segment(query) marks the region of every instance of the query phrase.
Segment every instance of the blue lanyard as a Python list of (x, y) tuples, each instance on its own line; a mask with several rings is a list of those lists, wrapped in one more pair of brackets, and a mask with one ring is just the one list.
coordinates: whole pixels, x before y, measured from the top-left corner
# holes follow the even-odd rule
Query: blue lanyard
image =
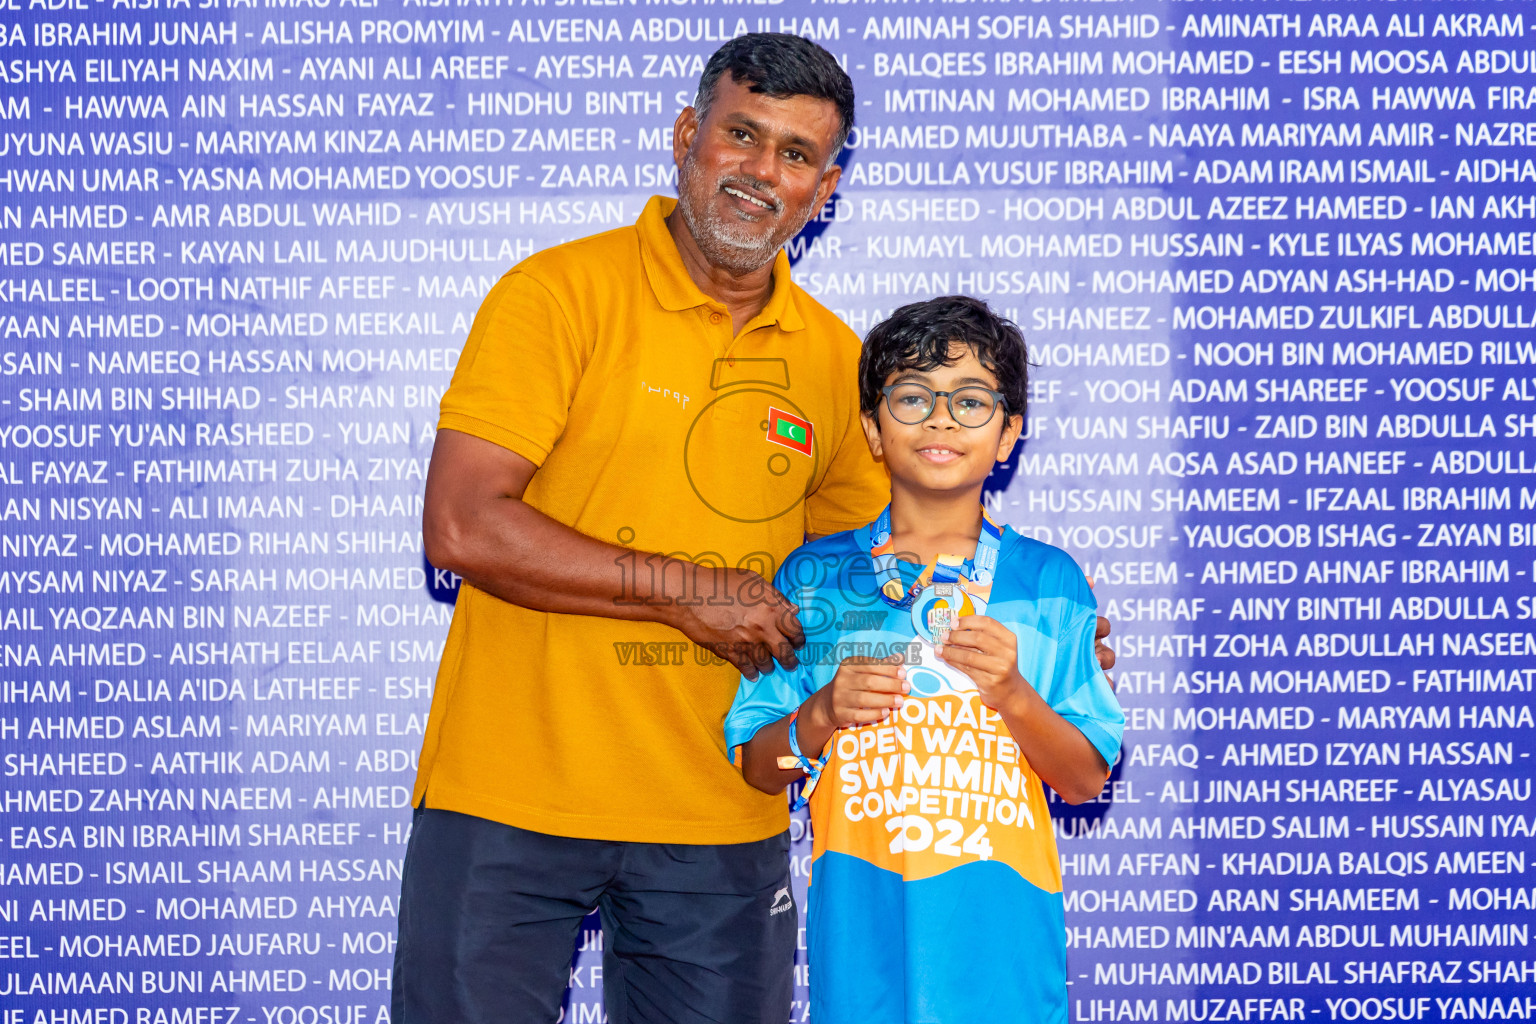
[[(990, 588), (1001, 544), (1002, 528), (993, 522), (984, 512), (982, 529), (975, 551), (969, 559), (961, 561), (954, 556), (940, 554), (934, 567), (931, 583), (958, 583), (962, 578), (980, 588)], [(900, 576), (900, 561), (894, 552), (875, 553), (890, 542), (892, 530), (889, 504), (871, 527), (871, 557), (876, 569), (877, 589), (885, 602), (898, 609), (909, 609), (926, 585), (921, 576), (909, 587), (903, 585)]]

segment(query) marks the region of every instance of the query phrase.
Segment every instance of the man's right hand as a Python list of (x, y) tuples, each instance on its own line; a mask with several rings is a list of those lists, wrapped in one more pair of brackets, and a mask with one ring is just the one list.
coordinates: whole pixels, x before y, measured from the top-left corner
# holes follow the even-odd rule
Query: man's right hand
[(751, 681), (773, 669), (775, 659), (790, 670), (799, 666), (795, 651), (804, 645), (805, 637), (797, 616), (799, 610), (759, 574), (750, 570), (697, 566), (696, 602), (675, 604), (672, 625), (701, 647), (732, 663)]
[[(423, 532), (427, 556), (434, 566), (456, 572), (474, 587), (509, 602), (544, 611), (666, 623), (733, 664), (752, 680), (772, 668), (776, 659), (789, 669), (799, 666), (794, 652), (805, 643), (797, 608), (756, 572), (703, 565), (602, 542), (554, 520), (521, 501), (536, 470), (531, 461), (493, 443), (448, 428), (438, 432), (426, 486)], [(680, 577), (687, 580), (682, 596), (667, 591)], [(637, 571), (637, 565), (654, 565), (655, 572)]]

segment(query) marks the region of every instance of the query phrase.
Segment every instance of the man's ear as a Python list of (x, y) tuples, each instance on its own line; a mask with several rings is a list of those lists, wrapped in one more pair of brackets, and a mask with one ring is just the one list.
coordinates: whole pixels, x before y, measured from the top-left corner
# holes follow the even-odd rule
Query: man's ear
[(1011, 455), (1019, 439), (1023, 429), (1024, 419), (1022, 415), (1008, 415), (1002, 434), (1000, 438), (996, 461), (1003, 462)]
[(842, 173), (842, 167), (835, 163), (823, 173), (816, 194), (813, 217), (820, 213), (826, 202), (830, 199), (838, 184)]
[(868, 412), (861, 412), (860, 419), (866, 438), (867, 443), (873, 456), (877, 459), (883, 458), (883, 449), (880, 438), (878, 419), (878, 414), (872, 414)]
[(680, 168), (696, 136), (699, 126), (699, 120), (695, 108), (690, 105), (681, 111), (674, 122), (673, 141), (673, 154), (675, 164)]

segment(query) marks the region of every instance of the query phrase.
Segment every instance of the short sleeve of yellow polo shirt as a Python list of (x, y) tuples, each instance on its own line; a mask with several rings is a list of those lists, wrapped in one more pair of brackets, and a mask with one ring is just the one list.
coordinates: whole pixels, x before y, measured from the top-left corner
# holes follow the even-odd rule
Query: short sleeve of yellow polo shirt
[(849, 423), (844, 424), (841, 443), (832, 457), (827, 474), (819, 487), (806, 498), (806, 533), (822, 535), (858, 528), (874, 520), (889, 500), (889, 479), (883, 467), (870, 453), (860, 421), (858, 403), (853, 402)]
[(567, 417), (589, 353), (574, 332), (564, 309), (548, 289), (528, 274), (513, 270), (498, 281), (486, 298), (470, 332), (450, 389), (443, 397), (439, 426), (468, 433), (507, 448), (541, 467), (566, 428)]

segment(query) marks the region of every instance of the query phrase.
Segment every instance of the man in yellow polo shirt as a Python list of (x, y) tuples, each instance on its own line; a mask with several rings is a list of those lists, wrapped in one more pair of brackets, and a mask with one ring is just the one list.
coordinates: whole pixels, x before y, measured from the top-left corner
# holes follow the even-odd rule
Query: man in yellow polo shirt
[(748, 786), (724, 756), (723, 721), (742, 671), (754, 676), (803, 642), (794, 608), (765, 581), (805, 536), (856, 528), (879, 514), (888, 486), (858, 427), (857, 336), (792, 282), (782, 246), (830, 196), (841, 173), (834, 160), (853, 121), (853, 85), (829, 53), (799, 37), (760, 34), (729, 41), (707, 64), (695, 103), (674, 125), (680, 200), (651, 199), (636, 225), (556, 247), (523, 261), (484, 300), (447, 395), (427, 485), (424, 530), (429, 560), (464, 577), (437, 684), (415, 794), (418, 814), (405, 865), (394, 998), (395, 1024), (556, 1021), (579, 922), (596, 905), (605, 924), (604, 992), (610, 1022), (784, 1022), (789, 1014), (797, 920), (789, 889), (786, 801)]

